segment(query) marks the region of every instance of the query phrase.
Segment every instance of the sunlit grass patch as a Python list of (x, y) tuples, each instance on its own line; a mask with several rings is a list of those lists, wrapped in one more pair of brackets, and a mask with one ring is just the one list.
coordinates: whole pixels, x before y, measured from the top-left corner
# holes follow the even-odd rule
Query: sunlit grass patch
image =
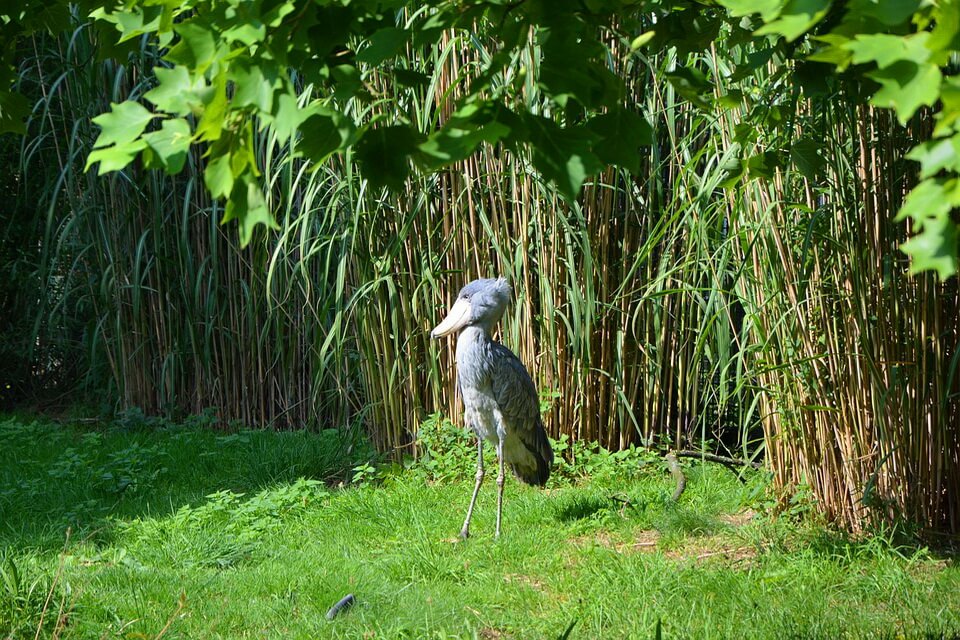
[[(471, 491), (469, 447), (438, 465), (414, 465), (405, 470), (379, 468), (342, 487), (362, 460), (339, 455), (346, 449), (331, 434), (221, 433), (187, 429), (81, 429), (0, 419), (3, 462), (24, 459), (16, 474), (4, 467), (0, 489), (0, 546), (24, 576), (18, 588), (0, 591), (0, 618), (16, 638), (58, 634), (62, 638), (157, 636), (191, 638), (400, 638), (558, 638), (575, 622), (569, 638), (653, 638), (659, 622), (663, 637), (951, 637), (960, 632), (960, 570), (949, 556), (879, 535), (852, 540), (808, 521), (767, 510), (759, 472), (740, 478), (723, 467), (686, 462), (687, 489), (678, 502), (672, 501), (673, 479), (657, 457), (645, 453), (643, 466), (632, 457), (583, 453), (540, 491), (508, 479), (502, 539), (494, 540), (495, 493), (492, 482), (480, 495), (470, 540), (456, 538)], [(49, 471), (71, 467), (83, 478), (103, 478), (123, 460), (132, 482), (119, 495), (97, 482), (71, 483)], [(326, 610), (349, 592), (356, 604), (328, 622)], [(632, 465), (618, 476), (618, 465)]]

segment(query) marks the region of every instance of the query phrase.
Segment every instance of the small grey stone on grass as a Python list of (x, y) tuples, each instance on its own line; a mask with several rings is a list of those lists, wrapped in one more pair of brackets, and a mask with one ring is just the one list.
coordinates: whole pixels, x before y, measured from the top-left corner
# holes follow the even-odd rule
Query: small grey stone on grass
[(343, 610), (350, 607), (355, 601), (353, 594), (348, 594), (339, 601), (332, 607), (328, 611), (326, 615), (327, 620), (332, 620)]

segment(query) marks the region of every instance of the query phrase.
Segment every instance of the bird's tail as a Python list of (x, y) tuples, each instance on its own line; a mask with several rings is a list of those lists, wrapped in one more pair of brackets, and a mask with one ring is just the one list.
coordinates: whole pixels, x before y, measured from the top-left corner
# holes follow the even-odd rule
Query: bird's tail
[(554, 455), (541, 419), (538, 417), (533, 429), (521, 437), (521, 441), (535, 461), (535, 465), (522, 465), (511, 463), (510, 466), (513, 472), (520, 480), (529, 485), (544, 486), (549, 478)]

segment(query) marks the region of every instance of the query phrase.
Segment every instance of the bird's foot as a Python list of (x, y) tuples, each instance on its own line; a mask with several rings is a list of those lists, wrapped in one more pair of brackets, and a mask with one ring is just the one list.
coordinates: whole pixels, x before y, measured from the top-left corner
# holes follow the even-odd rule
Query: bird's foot
[(459, 537), (463, 540), (465, 540), (469, 538), (469, 532), (467, 528), (463, 528), (465, 529), (462, 529), (459, 535)]

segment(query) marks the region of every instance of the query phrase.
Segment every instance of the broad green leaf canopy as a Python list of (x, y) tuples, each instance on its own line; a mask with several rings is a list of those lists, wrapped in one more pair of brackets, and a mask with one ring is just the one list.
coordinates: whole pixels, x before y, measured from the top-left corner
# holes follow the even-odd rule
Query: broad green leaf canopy
[[(889, 109), (905, 124), (923, 110), (934, 113), (936, 124), (929, 140), (921, 140), (909, 157), (920, 163), (918, 181), (897, 219), (908, 221), (915, 236), (903, 246), (915, 271), (932, 270), (946, 278), (958, 272), (958, 230), (954, 215), (960, 129), (960, 80), (950, 62), (960, 50), (960, 0), (757, 0), (424, 0), (79, 0), (26, 0), (0, 14), (0, 132), (22, 132), (29, 105), (14, 90), (17, 43), (39, 31), (57, 32), (68, 27), (71, 10), (90, 17), (106, 41), (121, 43), (145, 38), (164, 51), (165, 65), (155, 69), (155, 86), (141, 98), (112, 105), (111, 110), (93, 120), (102, 129), (86, 165), (103, 173), (121, 170), (139, 158), (149, 167), (175, 173), (183, 169), (188, 150), (197, 144), (205, 153), (204, 182), (213, 196), (227, 200), (224, 221), (237, 219), (243, 243), (248, 241), (257, 225), (275, 226), (261, 186), (252, 134), (263, 127), (315, 164), (352, 149), (371, 185), (399, 188), (412, 171), (433, 171), (467, 157), (483, 144), (529, 149), (534, 166), (566, 199), (575, 199), (584, 183), (607, 165), (638, 171), (641, 147), (651, 143), (650, 125), (611, 64), (611, 41), (638, 58), (656, 51), (696, 52), (710, 47), (723, 25), (739, 38), (765, 42), (730, 80), (742, 80), (775, 56), (806, 93), (824, 93), (826, 73), (843, 73), (845, 81), (858, 83), (877, 108)], [(426, 66), (442, 37), (451, 35), (495, 44), (487, 63), (462, 77), (453, 114), (444, 121), (414, 123), (398, 109), (355, 109), (377, 101), (369, 82), (372, 73), (389, 70), (398, 86), (421, 91), (429, 81)], [(770, 176), (786, 161), (812, 180), (825, 162), (815, 140), (802, 139), (740, 159), (725, 186), (736, 189), (744, 179)], [(679, 66), (667, 77), (673, 90), (704, 112), (736, 107), (745, 94), (735, 90), (718, 97), (712, 79), (699, 68)], [(546, 101), (528, 105), (523, 98), (524, 75), (505, 72), (531, 42), (539, 47), (535, 80)], [(771, 107), (756, 128), (778, 121), (778, 109)], [(313, 86), (313, 101), (302, 105), (298, 87)], [(736, 142), (757, 141), (756, 131), (740, 130)]]

